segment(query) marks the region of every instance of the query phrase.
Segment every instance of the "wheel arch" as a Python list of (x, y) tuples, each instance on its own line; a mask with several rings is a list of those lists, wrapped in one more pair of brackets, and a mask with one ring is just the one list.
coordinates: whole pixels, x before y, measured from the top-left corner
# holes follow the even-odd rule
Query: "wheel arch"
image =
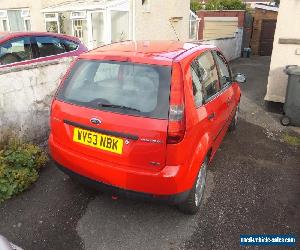
[(189, 169), (186, 176), (186, 182), (188, 186), (188, 189), (191, 189), (195, 181), (195, 179), (204, 160), (208, 157), (209, 161), (211, 161), (213, 155), (212, 154), (213, 150), (212, 149), (212, 140), (208, 134), (204, 134), (197, 146), (194, 154), (190, 163)]

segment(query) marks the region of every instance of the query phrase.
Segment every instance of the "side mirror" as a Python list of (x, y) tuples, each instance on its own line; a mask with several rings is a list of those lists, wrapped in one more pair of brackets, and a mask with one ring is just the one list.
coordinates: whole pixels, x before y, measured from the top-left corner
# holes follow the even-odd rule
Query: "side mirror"
[(238, 82), (239, 83), (245, 83), (247, 79), (245, 74), (239, 73), (238, 73), (234, 75), (234, 81)]

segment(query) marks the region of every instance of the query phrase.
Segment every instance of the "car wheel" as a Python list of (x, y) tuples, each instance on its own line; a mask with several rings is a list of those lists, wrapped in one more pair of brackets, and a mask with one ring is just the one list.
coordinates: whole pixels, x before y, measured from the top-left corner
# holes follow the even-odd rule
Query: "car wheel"
[(238, 121), (239, 119), (239, 107), (238, 105), (234, 116), (229, 127), (229, 130), (232, 131), (236, 130)]
[(184, 213), (189, 214), (196, 214), (199, 209), (200, 206), (203, 199), (204, 192), (206, 183), (206, 177), (207, 171), (208, 159), (207, 157), (201, 166), (193, 187), (186, 201), (181, 204), (178, 206), (180, 210)]
[(282, 116), (280, 120), (282, 125), (285, 126), (286, 126), (290, 125), (291, 121), (289, 117), (287, 116)]

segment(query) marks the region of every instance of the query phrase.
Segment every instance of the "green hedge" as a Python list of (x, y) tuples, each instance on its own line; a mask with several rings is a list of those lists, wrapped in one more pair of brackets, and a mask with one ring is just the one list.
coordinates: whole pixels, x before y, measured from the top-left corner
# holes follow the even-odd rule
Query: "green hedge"
[(27, 143), (23, 143), (22, 141), (17, 139), (13, 139), (8, 142), (6, 146), (2, 146), (0, 149), (0, 203), (23, 191), (29, 187), (33, 183), (37, 180), (38, 176), (38, 172), (41, 167), (45, 165), (48, 160), (46, 153), (39, 147), (35, 145)]

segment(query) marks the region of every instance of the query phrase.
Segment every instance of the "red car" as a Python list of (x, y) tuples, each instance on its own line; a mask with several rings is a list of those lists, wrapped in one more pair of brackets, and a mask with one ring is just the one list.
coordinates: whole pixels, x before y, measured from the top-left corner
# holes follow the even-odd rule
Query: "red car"
[(11, 67), (19, 65), (23, 65), (32, 63), (37, 62), (52, 60), (64, 57), (78, 56), (80, 54), (87, 51), (87, 48), (81, 43), (79, 39), (69, 36), (55, 33), (43, 32), (19, 32), (7, 33), (0, 32), (0, 69), (6, 67)]
[(68, 174), (88, 183), (110, 190), (115, 193), (158, 199), (177, 204), (181, 210), (187, 213), (197, 213), (204, 190), (207, 167), (212, 159), (228, 129), (235, 129), (238, 118), (238, 107), (241, 96), (240, 88), (237, 82), (245, 82), (245, 77), (241, 74), (233, 77), (229, 66), (221, 52), (213, 46), (169, 41), (142, 41), (140, 42), (125, 42), (105, 46), (81, 55), (68, 71), (61, 84), (52, 103), (50, 123), (51, 129), (49, 140), (50, 153), (56, 165)]

